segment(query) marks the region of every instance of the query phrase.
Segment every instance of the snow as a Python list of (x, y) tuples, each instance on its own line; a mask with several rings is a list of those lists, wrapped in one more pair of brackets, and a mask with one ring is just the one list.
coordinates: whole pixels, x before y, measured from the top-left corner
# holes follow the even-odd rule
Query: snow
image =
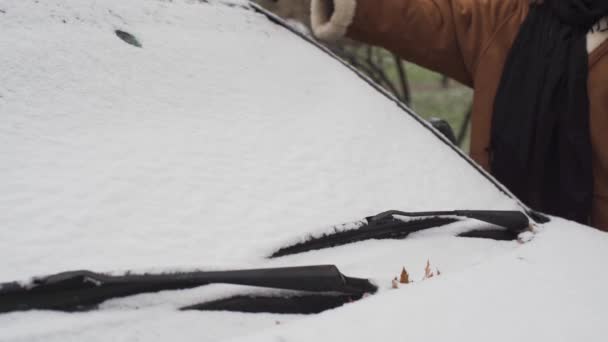
[(449, 341), (605, 341), (608, 328), (605, 323), (608, 305), (606, 290), (608, 276), (603, 271), (608, 255), (608, 234), (557, 219), (530, 243), (461, 271), (442, 275), (431, 279), (365, 299), (354, 305), (320, 314), (244, 339), (248, 341), (311, 341), (315, 340), (338, 341), (402, 340)]
[[(559, 219), (521, 238), (526, 243), (457, 238), (454, 234), (479, 223), (467, 221), (412, 235), (405, 240), (372, 240), (270, 260), (265, 257), (284, 245), (331, 229), (388, 210), (518, 209), (518, 205), (424, 127), (327, 54), (248, 8), (244, 1), (78, 0), (0, 0), (0, 214), (0, 283), (76, 269), (108, 273), (334, 264), (347, 276), (370, 278), (380, 286), (379, 294), (315, 316), (176, 311), (179, 307), (236, 294), (265, 292), (269, 290), (221, 285), (135, 296), (105, 302), (98, 311), (83, 313), (23, 312), (0, 315), (0, 341), (165, 340), (201, 341), (238, 340), (365, 340), (410, 338), (416, 340), (574, 340), (599, 341), (607, 332), (605, 326), (608, 278), (600, 272), (608, 253), (607, 235)], [(391, 281), (405, 266), (416, 283), (391, 290)], [(127, 44), (114, 35), (115, 29), (131, 33), (142, 43), (142, 49)], [(420, 282), (427, 259), (443, 273), (438, 277)]]
[[(107, 340), (128, 341), (132, 340), (161, 341), (178, 338), (182, 341), (217, 341), (226, 339), (242, 341), (362, 341), (390, 339), (436, 341), (454, 340), (481, 341), (570, 341), (580, 339), (587, 341), (603, 341), (608, 329), (604, 323), (608, 297), (604, 294), (608, 278), (602, 271), (607, 256), (608, 235), (574, 223), (557, 220), (537, 235), (534, 241), (514, 248), (506, 245), (484, 255), (463, 269), (455, 269), (450, 258), (466, 258), (464, 253), (459, 253), (455, 239), (430, 237), (396, 242), (384, 246), (383, 251), (391, 258), (361, 261), (353, 260), (357, 253), (339, 253), (361, 267), (366, 264), (379, 266), (383, 269), (377, 273), (399, 275), (398, 262), (403, 260), (415, 283), (390, 290), (390, 279), (378, 280), (381, 286), (380, 293), (337, 309), (310, 316), (257, 314), (178, 312), (175, 308), (194, 301), (232, 293), (247, 293), (236, 287), (211, 286), (187, 291), (171, 291), (158, 294), (149, 294), (108, 302), (101, 311), (73, 314), (38, 312), (17, 313), (0, 315), (1, 341), (98, 341)], [(431, 253), (431, 264), (441, 269), (442, 275), (421, 282), (425, 259)], [(478, 249), (468, 247), (468, 252), (474, 255), (482, 244), (489, 251), (493, 242), (475, 240)], [(368, 244), (356, 250), (379, 252)], [(392, 264), (385, 270), (379, 260)], [(319, 255), (308, 259), (313, 262), (325, 256)], [(404, 253), (394, 253), (399, 246)], [(399, 255), (399, 261), (390, 260)]]
[[(105, 271), (161, 267), (246, 267), (255, 265), (286, 241), (315, 229), (352, 221), (390, 209), (418, 210), (518, 208), (515, 204), (413, 119), (327, 55), (261, 15), (238, 7), (179, 1), (2, 1), (3, 10), (0, 66), (2, 119), (0, 123), (0, 256), (4, 264), (0, 282), (74, 269)], [(144, 45), (142, 49), (123, 43), (113, 32), (118, 29), (131, 33)]]

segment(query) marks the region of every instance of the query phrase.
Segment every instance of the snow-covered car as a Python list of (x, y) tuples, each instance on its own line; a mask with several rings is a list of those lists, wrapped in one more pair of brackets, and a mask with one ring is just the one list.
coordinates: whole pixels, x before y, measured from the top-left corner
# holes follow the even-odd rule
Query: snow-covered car
[(209, 341), (228, 340), (291, 341), (604, 341), (608, 333), (608, 277), (603, 270), (608, 257), (608, 236), (594, 229), (532, 212), (427, 123), (312, 40), (260, 8), (243, 1), (129, 0), (0, 0), (0, 313), (0, 341)]

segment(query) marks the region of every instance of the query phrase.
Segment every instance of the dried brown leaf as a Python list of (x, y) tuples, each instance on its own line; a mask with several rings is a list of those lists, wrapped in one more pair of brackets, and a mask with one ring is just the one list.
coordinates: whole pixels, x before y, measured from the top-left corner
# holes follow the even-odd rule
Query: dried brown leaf
[(409, 275), (404, 266), (401, 272), (399, 282), (403, 284), (409, 284), (410, 282)]
[(427, 263), (425, 269), (425, 274), (424, 279), (428, 279), (433, 277), (434, 275), (435, 274), (431, 271), (430, 260), (427, 260)]

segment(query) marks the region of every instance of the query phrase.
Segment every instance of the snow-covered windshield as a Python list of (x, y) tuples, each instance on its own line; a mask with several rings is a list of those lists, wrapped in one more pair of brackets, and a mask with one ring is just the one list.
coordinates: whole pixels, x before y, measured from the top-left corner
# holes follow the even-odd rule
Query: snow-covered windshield
[[(152, 267), (251, 266), (294, 237), (388, 210), (517, 209), (517, 205), (427, 129), (329, 55), (260, 14), (240, 6), (226, 6), (219, 2), (116, 0), (89, 2), (73, 0), (7, 0), (0, 2), (0, 47), (0, 226), (0, 259), (4, 265), (0, 282), (73, 269), (120, 270)], [(129, 33), (141, 46), (128, 44), (117, 36), (116, 31)]]

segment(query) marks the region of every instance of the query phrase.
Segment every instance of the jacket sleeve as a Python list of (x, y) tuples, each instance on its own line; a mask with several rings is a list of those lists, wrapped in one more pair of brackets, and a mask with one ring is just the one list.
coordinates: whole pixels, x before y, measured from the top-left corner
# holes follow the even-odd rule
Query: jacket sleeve
[(467, 85), (473, 86), (476, 63), (496, 31), (524, 6), (528, 6), (529, 0), (311, 0), (311, 20), (313, 31), (319, 39), (332, 41), (346, 35), (350, 38), (370, 44), (380, 46), (396, 53), (407, 60), (446, 75)]

